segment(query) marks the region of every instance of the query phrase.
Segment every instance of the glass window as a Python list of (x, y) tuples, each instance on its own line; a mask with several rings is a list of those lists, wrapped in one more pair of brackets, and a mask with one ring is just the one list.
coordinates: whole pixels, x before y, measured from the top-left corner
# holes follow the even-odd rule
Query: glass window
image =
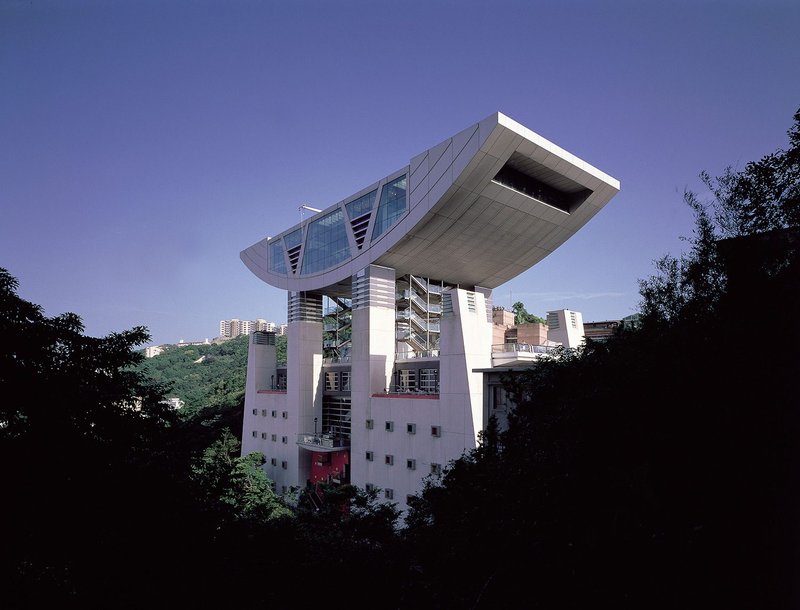
[(375, 221), (375, 226), (372, 237), (373, 241), (381, 235), (393, 225), (406, 212), (406, 176), (404, 175), (387, 184), (383, 187)]
[(303, 274), (319, 272), (334, 266), (350, 257), (350, 249), (344, 222), (344, 214), (340, 208), (335, 211), (314, 221), (309, 225), (303, 258), (302, 269)]
[(347, 212), (350, 220), (354, 220), (370, 212), (373, 208), (376, 197), (377, 191), (372, 191), (372, 192), (346, 204)]
[(270, 270), (277, 273), (286, 273), (286, 269), (283, 246), (280, 240), (278, 240), (269, 244), (269, 256)]
[(291, 249), (301, 244), (302, 238), (302, 229), (298, 229), (284, 236), (284, 241), (287, 249)]

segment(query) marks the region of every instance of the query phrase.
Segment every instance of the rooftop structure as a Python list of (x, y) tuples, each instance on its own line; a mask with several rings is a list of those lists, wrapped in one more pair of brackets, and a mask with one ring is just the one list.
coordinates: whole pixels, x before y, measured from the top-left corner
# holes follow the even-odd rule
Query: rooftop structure
[[(382, 488), (384, 497), (404, 507), (407, 496), (420, 490), (424, 476), (438, 473), (447, 462), (473, 447), (491, 412), (485, 400), (484, 371), (510, 364), (506, 351), (493, 352), (492, 289), (530, 268), (557, 248), (599, 211), (619, 189), (619, 182), (498, 112), (410, 160), (409, 164), (280, 233), (251, 245), (240, 254), (243, 262), (259, 279), (288, 292), (288, 362), (285, 368), (276, 367), (274, 332), (252, 334), (249, 354), (242, 452), (261, 451), (268, 457), (266, 470), (280, 490), (330, 480)], [(581, 314), (564, 310), (555, 313), (548, 334), (562, 332), (559, 342), (572, 347)], [(512, 361), (528, 363), (547, 349), (520, 357), (515, 349)]]

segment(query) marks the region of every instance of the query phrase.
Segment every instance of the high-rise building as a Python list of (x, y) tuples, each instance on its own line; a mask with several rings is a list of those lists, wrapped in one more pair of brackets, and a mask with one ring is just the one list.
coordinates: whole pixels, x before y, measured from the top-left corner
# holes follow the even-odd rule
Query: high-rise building
[(230, 338), (242, 335), (246, 335), (256, 331), (274, 332), (277, 327), (275, 323), (267, 321), (263, 319), (251, 320), (241, 320), (236, 318), (228, 320), (221, 320), (219, 324), (219, 336), (223, 338)]
[[(405, 509), (407, 496), (421, 490), (424, 478), (474, 446), (491, 413), (487, 396), (486, 373), (535, 358), (545, 351), (527, 350), (525, 357), (494, 350), (492, 290), (542, 260), (590, 220), (619, 190), (618, 181), (498, 112), (415, 157), (405, 166), (292, 227), (243, 250), (240, 259), (261, 280), (288, 292), (288, 365), (277, 366), (274, 332), (255, 333), (251, 337), (248, 360), (242, 452), (261, 451), (267, 458), (265, 469), (280, 491), (328, 480), (382, 488), (383, 497)], [(548, 333), (563, 331), (563, 343), (573, 345), (581, 314), (567, 310), (555, 313)]]

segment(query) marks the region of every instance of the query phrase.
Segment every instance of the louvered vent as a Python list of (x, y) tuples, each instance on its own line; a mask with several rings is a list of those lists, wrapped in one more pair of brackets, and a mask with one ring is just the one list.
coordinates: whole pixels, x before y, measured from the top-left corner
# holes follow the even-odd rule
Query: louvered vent
[(363, 245), (367, 231), (371, 214), (369, 212), (351, 221), (351, 226), (358, 249), (361, 249)]

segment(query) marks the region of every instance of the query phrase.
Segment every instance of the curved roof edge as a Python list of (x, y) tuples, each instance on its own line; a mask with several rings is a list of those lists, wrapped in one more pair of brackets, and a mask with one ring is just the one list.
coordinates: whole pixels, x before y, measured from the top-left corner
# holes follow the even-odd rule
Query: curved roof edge
[[(274, 237), (263, 239), (240, 252), (241, 261), (259, 278), (277, 288), (295, 291), (321, 290), (344, 281), (372, 263), (394, 268), (399, 275), (411, 273), (461, 284), (495, 288), (536, 264), (572, 236), (619, 191), (620, 182), (503, 114), (497, 112), (411, 159), (408, 165)], [(319, 272), (303, 274), (303, 258), (310, 225), (340, 210), (348, 244), (338, 250), (346, 258)], [(405, 176), (405, 212), (373, 239), (373, 235), (382, 194), (400, 177)], [(348, 217), (346, 205), (375, 191), (375, 205), (359, 222), (366, 222), (366, 233)], [(276, 242), (275, 251), (282, 253), (286, 274), (272, 271), (268, 262), (268, 247)], [(282, 237), (302, 229), (302, 241), (290, 257)]]

